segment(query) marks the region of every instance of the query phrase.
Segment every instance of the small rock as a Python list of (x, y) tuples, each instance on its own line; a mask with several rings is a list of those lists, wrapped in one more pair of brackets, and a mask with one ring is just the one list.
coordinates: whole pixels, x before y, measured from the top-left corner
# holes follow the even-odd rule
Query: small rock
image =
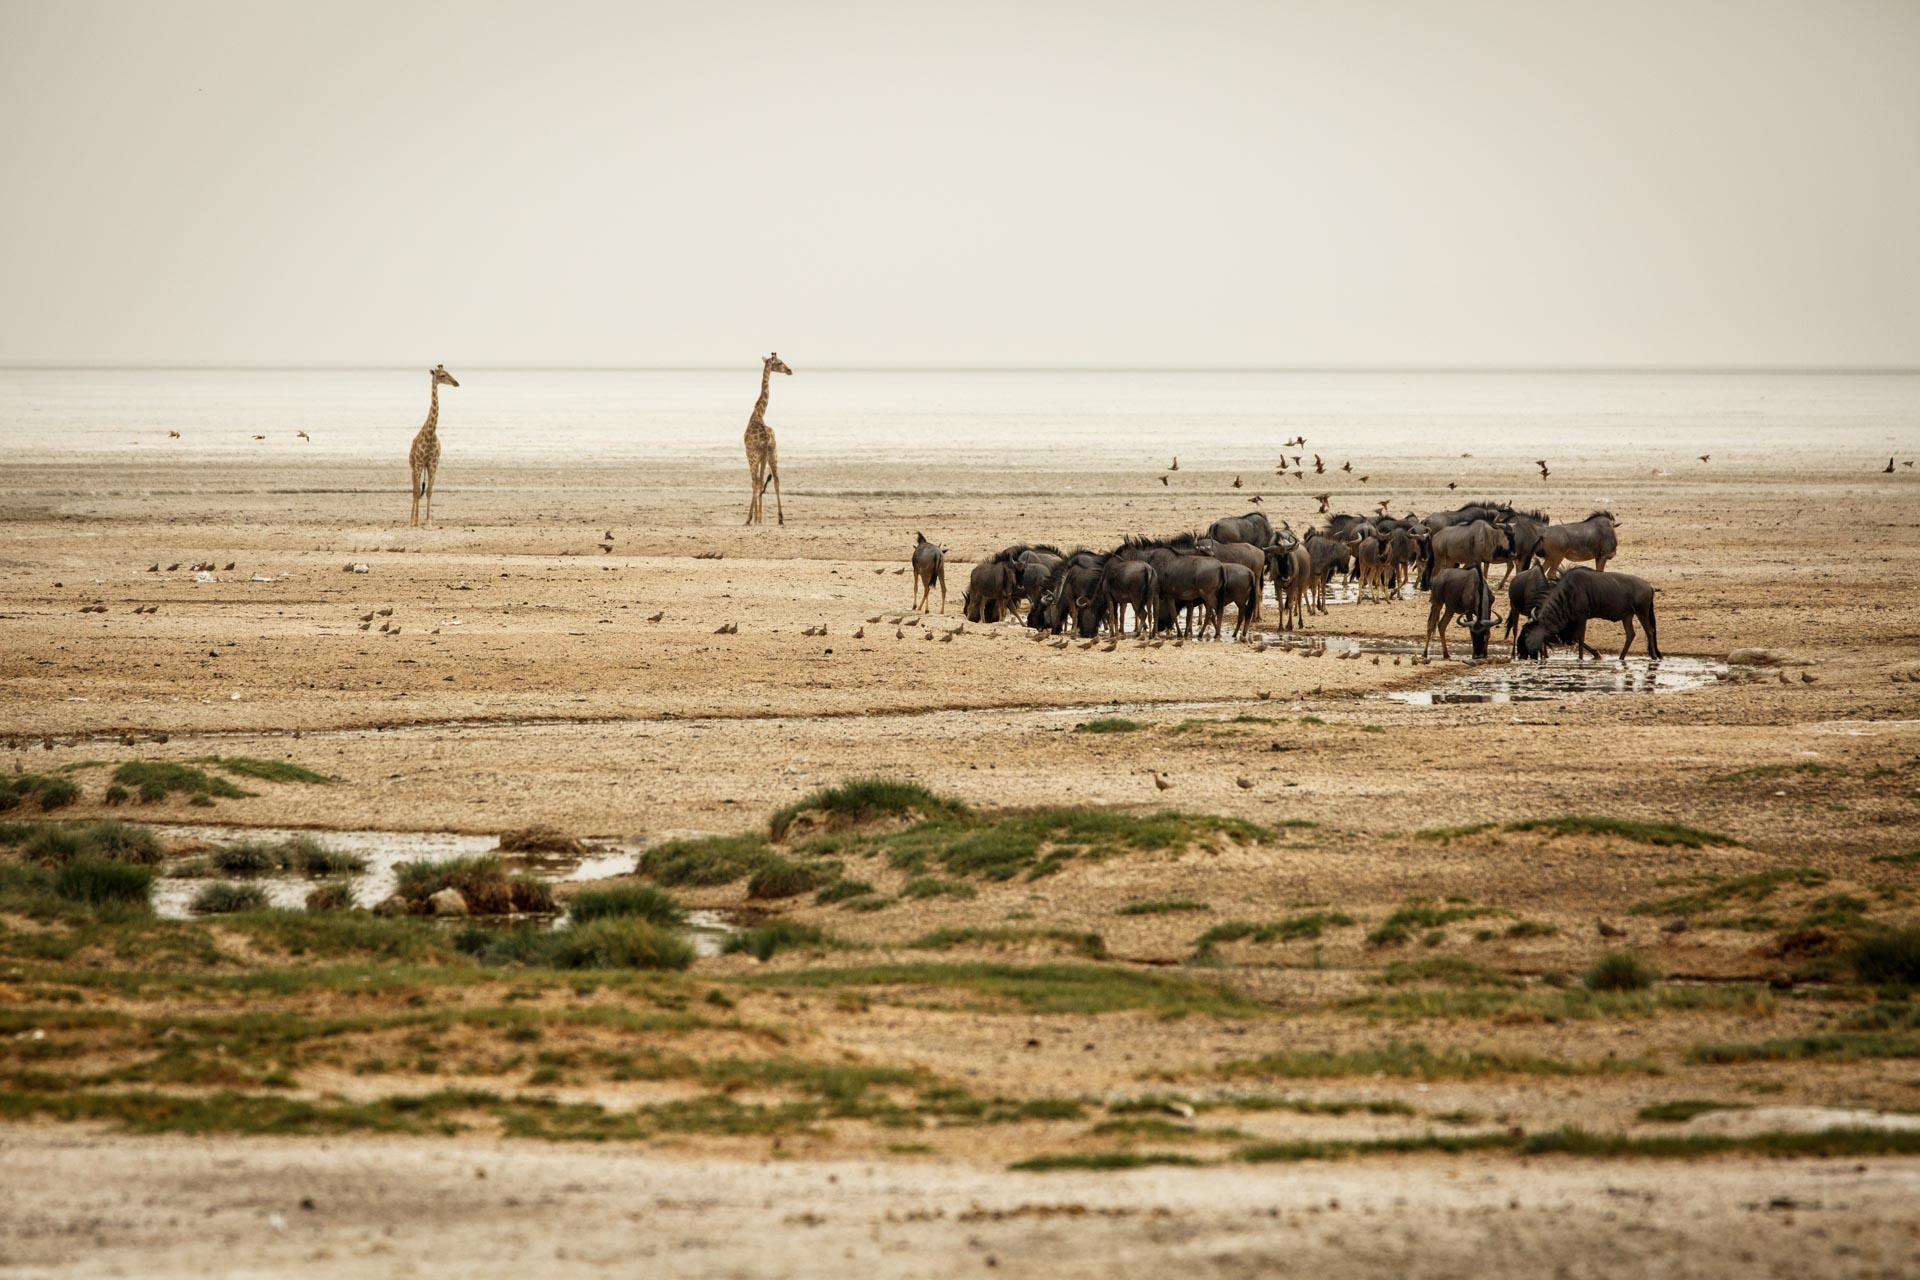
[(390, 895), (374, 906), (373, 913), (377, 916), (392, 918), (408, 914), (409, 906), (405, 899), (396, 893)]
[(457, 889), (449, 887), (435, 893), (428, 899), (431, 914), (438, 916), (459, 917), (469, 915), (468, 903)]

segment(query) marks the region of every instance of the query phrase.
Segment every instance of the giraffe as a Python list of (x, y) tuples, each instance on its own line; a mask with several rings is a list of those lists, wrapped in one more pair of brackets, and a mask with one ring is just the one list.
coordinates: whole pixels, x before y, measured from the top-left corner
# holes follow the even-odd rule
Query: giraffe
[(763, 360), (763, 373), (761, 390), (744, 436), (750, 471), (752, 489), (747, 524), (764, 523), (763, 498), (765, 489), (770, 482), (775, 489), (778, 524), (784, 525), (784, 515), (781, 497), (776, 443), (773, 431), (763, 419), (769, 400), (771, 375), (776, 371), (790, 376), (793, 371), (773, 352)]
[(412, 525), (422, 524), (421, 500), (424, 495), (426, 503), (426, 521), (430, 523), (432, 493), (441, 451), (437, 437), (438, 387), (443, 384), (458, 387), (458, 382), (441, 364), (430, 370), (431, 396), (429, 413), (423, 426), (413, 439), (409, 454), (412, 482)]

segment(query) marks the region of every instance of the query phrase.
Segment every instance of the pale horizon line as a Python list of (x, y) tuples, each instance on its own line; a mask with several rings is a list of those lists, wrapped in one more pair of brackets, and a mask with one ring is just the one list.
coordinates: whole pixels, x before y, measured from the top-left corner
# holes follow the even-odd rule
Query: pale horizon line
[[(831, 373), (1087, 373), (1110, 374), (1441, 374), (1580, 375), (1642, 374), (1899, 376), (1920, 374), (1920, 365), (1785, 364), (1372, 364), (1368, 363), (1295, 365), (1106, 363), (966, 363), (944, 364), (898, 363), (824, 363), (804, 366), (804, 371)], [(85, 361), (0, 362), (0, 372), (382, 372), (413, 369), (414, 365), (397, 363), (213, 362), (122, 363)], [(752, 362), (631, 364), (533, 363), (482, 362), (465, 363), (466, 368), (500, 372), (736, 372), (751, 368)]]

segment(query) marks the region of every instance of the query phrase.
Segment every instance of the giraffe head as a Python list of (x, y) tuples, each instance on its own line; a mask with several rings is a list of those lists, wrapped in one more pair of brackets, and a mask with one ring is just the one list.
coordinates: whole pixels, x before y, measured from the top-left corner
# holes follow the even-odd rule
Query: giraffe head
[(456, 379), (445, 369), (444, 365), (437, 365), (429, 371), (434, 385), (446, 385), (458, 387), (459, 385)]
[(778, 357), (777, 353), (772, 353), (763, 360), (763, 366), (766, 371), (791, 375), (793, 371)]

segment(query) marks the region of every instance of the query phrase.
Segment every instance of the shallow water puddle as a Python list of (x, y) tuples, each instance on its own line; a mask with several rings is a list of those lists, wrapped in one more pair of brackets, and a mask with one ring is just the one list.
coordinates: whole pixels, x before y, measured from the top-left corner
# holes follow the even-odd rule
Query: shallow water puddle
[(1406, 704), (1424, 706), (1463, 703), (1499, 703), (1558, 700), (1562, 698), (1635, 693), (1669, 693), (1709, 686), (1727, 670), (1726, 665), (1697, 658), (1669, 657), (1656, 662), (1643, 658), (1629, 658), (1625, 664), (1610, 659), (1580, 662), (1570, 658), (1533, 662), (1512, 661), (1475, 664), (1427, 689), (1394, 691), (1379, 696)]

